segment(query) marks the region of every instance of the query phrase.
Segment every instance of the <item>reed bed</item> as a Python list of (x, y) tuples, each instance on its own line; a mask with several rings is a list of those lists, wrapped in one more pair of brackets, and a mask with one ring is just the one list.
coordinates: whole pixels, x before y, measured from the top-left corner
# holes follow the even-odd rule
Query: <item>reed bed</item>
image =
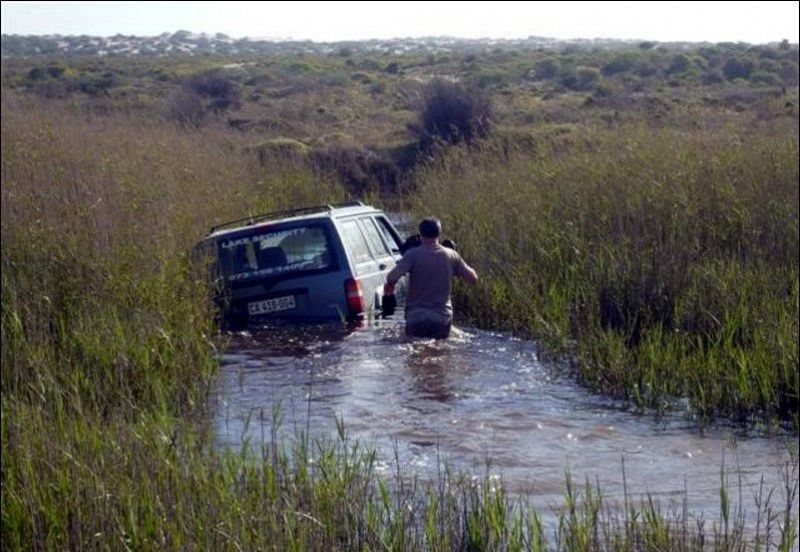
[(683, 403), (696, 418), (706, 421), (720, 416), (746, 422), (784, 421), (797, 427), (799, 381), (798, 358), (798, 141), (794, 131), (730, 128), (712, 132), (634, 126), (612, 131), (591, 128), (564, 141), (542, 141), (533, 153), (488, 144), (468, 150), (455, 150), (430, 165), (419, 179), (413, 211), (441, 216), (447, 233), (483, 277), (478, 289), (457, 288), (457, 309), (470, 323), (535, 337), (559, 355), (567, 354), (579, 379), (592, 389), (629, 399), (644, 407), (662, 410)]
[[(261, 162), (246, 156), (238, 136), (213, 127), (194, 132), (129, 115), (93, 116), (71, 105), (43, 104), (4, 94), (2, 126), (2, 549), (443, 550), (791, 550), (797, 543), (796, 472), (787, 471), (785, 489), (764, 492), (750, 532), (723, 489), (720, 520), (700, 522), (689, 512), (664, 511), (652, 497), (627, 495), (622, 505), (604, 498), (599, 484), (576, 485), (567, 474), (565, 498), (551, 524), (489, 477), (472, 481), (443, 467), (438, 481), (426, 482), (376, 472), (374, 451), (350, 440), (340, 420), (331, 439), (282, 438), (277, 418), (263, 447), (220, 450), (207, 423), (207, 393), (217, 364), (215, 330), (204, 280), (191, 265), (190, 248), (212, 223), (252, 212), (342, 199), (346, 192), (292, 159)], [(602, 390), (639, 391), (645, 401), (687, 394), (700, 411), (784, 413), (776, 398), (797, 397), (797, 234), (796, 179), (796, 144), (741, 138), (733, 155), (710, 139), (713, 162), (706, 164), (676, 137), (660, 136), (663, 146), (634, 135), (625, 150), (619, 141), (592, 141), (553, 161), (512, 155), (489, 171), (488, 154), (447, 158), (424, 175), (421, 196), (443, 218), (467, 257), (479, 267), (485, 281), (474, 294), (458, 293), (459, 304), (477, 323), (530, 332), (554, 346), (575, 347), (584, 381)], [(644, 302), (637, 343), (629, 343), (637, 308), (621, 309), (622, 322), (601, 323), (602, 289), (615, 301)], [(658, 318), (660, 299), (647, 294), (668, 284), (675, 327)], [(741, 363), (734, 377), (720, 375), (731, 357)], [(682, 385), (680, 375), (689, 373), (703, 394)], [(772, 184), (772, 204), (758, 189)], [(663, 360), (679, 359), (680, 371)], [(696, 213), (685, 220), (669, 213)], [(635, 179), (642, 188), (625, 191)]]

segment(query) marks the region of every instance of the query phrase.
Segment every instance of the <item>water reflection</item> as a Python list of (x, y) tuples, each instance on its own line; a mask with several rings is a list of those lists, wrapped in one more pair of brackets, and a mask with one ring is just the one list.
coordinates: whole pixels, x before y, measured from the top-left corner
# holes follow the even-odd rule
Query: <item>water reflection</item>
[(456, 361), (449, 353), (447, 348), (433, 341), (413, 348), (407, 358), (406, 365), (410, 378), (410, 396), (446, 403), (459, 396), (455, 388), (456, 383), (463, 373)]

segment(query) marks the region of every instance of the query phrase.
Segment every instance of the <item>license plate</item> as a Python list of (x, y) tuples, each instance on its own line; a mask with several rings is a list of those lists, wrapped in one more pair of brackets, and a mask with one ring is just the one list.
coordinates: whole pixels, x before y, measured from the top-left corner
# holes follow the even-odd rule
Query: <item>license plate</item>
[(290, 295), (249, 303), (248, 306), (248, 311), (250, 315), (259, 315), (294, 309), (296, 305), (294, 296)]

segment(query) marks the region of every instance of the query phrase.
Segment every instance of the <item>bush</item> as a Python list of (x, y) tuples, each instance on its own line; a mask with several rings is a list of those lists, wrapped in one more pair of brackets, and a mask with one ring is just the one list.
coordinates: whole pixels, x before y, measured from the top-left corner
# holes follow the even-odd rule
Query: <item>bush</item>
[(351, 75), (350, 78), (352, 81), (357, 82), (363, 84), (371, 84), (373, 79), (365, 73), (361, 72), (356, 72)]
[(295, 139), (283, 137), (279, 137), (266, 140), (252, 146), (245, 148), (245, 152), (253, 154), (259, 160), (260, 164), (265, 166), (273, 163), (276, 158), (281, 158), (291, 160), (296, 160), (306, 157), (309, 153), (309, 147), (304, 143)]
[(646, 60), (640, 60), (636, 65), (635, 70), (636, 74), (644, 78), (652, 77), (658, 73), (658, 68), (653, 62)]
[(534, 70), (535, 78), (541, 80), (549, 79), (557, 77), (561, 71), (561, 64), (556, 58), (545, 58), (536, 63)]
[(68, 68), (65, 66), (53, 63), (47, 67), (47, 72), (50, 77), (55, 78), (60, 78), (64, 75)]
[(754, 83), (769, 85), (775, 85), (780, 84), (780, 80), (778, 76), (773, 73), (765, 71), (755, 71), (751, 76), (750, 81)]
[(719, 70), (715, 69), (710, 69), (704, 74), (703, 79), (703, 84), (708, 85), (713, 85), (722, 83), (725, 80)]
[(785, 85), (790, 86), (797, 86), (800, 79), (798, 77), (798, 65), (792, 61), (785, 60), (781, 62), (780, 75)]
[(423, 100), (419, 115), (420, 119), (419, 142), (421, 151), (429, 151), (436, 142), (452, 144), (463, 142), (472, 143), (488, 134), (493, 124), (492, 107), (488, 96), (477, 89), (454, 83), (441, 80), (433, 80), (423, 91)]
[(356, 147), (340, 146), (333, 146), (326, 148), (315, 150), (312, 155), (313, 166), (324, 174), (334, 176), (349, 191), (356, 196), (360, 196), (383, 189), (392, 189), (396, 187), (401, 175), (399, 166), (386, 154)]
[(683, 73), (690, 69), (692, 66), (692, 60), (685, 54), (679, 54), (674, 56), (671, 61), (666, 73), (669, 75), (673, 75)]
[(489, 70), (482, 70), (476, 73), (470, 80), (479, 88), (484, 89), (500, 86), (508, 83), (511, 79), (513, 77), (504, 71), (488, 69)]
[(777, 61), (770, 59), (765, 59), (760, 61), (758, 67), (758, 71), (764, 71), (770, 73), (779, 73), (780, 67)]
[(722, 68), (723, 73), (728, 80), (733, 80), (737, 78), (749, 79), (749, 78), (755, 67), (755, 63), (749, 58), (730, 57), (724, 64)]
[(609, 81), (604, 80), (600, 81), (594, 89), (594, 96), (598, 98), (607, 98), (613, 96), (619, 92), (619, 88)]
[(187, 90), (210, 100), (209, 106), (214, 110), (224, 110), (230, 107), (238, 108), (241, 104), (241, 91), (238, 83), (231, 78), (220, 71), (215, 70), (195, 75), (191, 77), (186, 81), (185, 86)]
[(631, 53), (625, 53), (617, 56), (602, 68), (602, 73), (606, 76), (611, 76), (630, 71), (634, 66), (637, 60), (636, 56)]
[(36, 66), (29, 71), (27, 76), (29, 80), (33, 81), (45, 79), (45, 71), (42, 67)]
[(117, 80), (114, 74), (110, 72), (106, 72), (102, 74), (90, 73), (83, 73), (74, 79), (70, 79), (67, 83), (68, 90), (73, 91), (78, 91), (92, 97), (109, 96), (109, 89), (117, 85)]
[(566, 87), (572, 90), (579, 91), (587, 91), (592, 89), (600, 79), (600, 72), (596, 69), (588, 67), (579, 67), (577, 70), (568, 72), (562, 76), (561, 83)]
[(349, 81), (348, 76), (345, 72), (341, 71), (334, 71), (321, 76), (320, 81), (324, 87), (339, 87), (347, 85)]
[(170, 98), (168, 102), (168, 117), (173, 120), (182, 125), (197, 127), (201, 125), (205, 118), (207, 113), (203, 101), (199, 95), (189, 90), (182, 89), (175, 92)]

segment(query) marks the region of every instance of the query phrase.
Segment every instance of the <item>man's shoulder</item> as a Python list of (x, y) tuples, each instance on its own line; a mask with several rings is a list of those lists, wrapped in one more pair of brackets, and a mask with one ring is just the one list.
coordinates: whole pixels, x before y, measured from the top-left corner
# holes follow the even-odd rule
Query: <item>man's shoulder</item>
[(417, 248), (419, 250), (419, 254), (427, 256), (431, 258), (440, 258), (445, 257), (452, 258), (453, 254), (458, 254), (452, 250), (442, 246), (441, 244), (436, 244), (428, 246)]
[(462, 259), (461, 255), (455, 250), (450, 248), (445, 247), (441, 248), (443, 249), (445, 253), (451, 260), (456, 261), (461, 261)]
[(410, 260), (418, 256), (419, 255), (422, 248), (420, 247), (414, 247), (412, 248), (407, 250), (403, 253), (402, 257), (405, 261), (405, 259)]

